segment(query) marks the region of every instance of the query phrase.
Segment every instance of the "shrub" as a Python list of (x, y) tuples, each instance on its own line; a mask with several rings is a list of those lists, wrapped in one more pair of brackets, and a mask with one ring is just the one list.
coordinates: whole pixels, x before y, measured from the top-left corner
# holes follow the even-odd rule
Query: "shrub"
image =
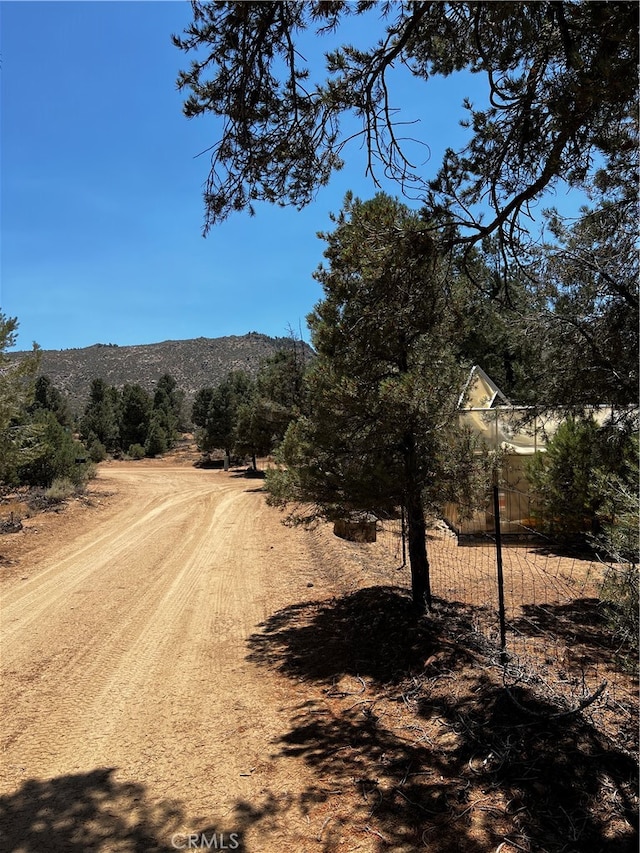
[(140, 443), (135, 443), (130, 445), (128, 452), (129, 457), (134, 460), (139, 460), (144, 458), (146, 454), (145, 449)]
[(544, 453), (536, 453), (527, 468), (527, 475), (537, 502), (540, 526), (546, 532), (560, 538), (564, 538), (594, 531), (598, 501), (592, 490), (593, 472), (596, 465), (595, 453), (597, 426), (593, 419), (582, 422), (569, 418), (560, 425)]
[(56, 503), (62, 502), (76, 493), (77, 487), (70, 479), (63, 477), (54, 479), (54, 480), (49, 488), (45, 490), (44, 495), (49, 502)]
[(638, 662), (640, 623), (640, 598), (638, 566), (631, 563), (617, 565), (612, 565), (607, 568), (600, 593), (605, 609), (606, 618), (614, 639), (619, 645), (619, 659), (624, 668), (637, 671)]
[(545, 453), (536, 453), (527, 466), (527, 475), (536, 504), (536, 519), (541, 529), (559, 540), (573, 540), (585, 543), (601, 537), (603, 533), (618, 539), (624, 527), (616, 492), (631, 488), (634, 492), (637, 481), (637, 462), (634, 473), (633, 460), (637, 458), (637, 444), (627, 426), (609, 423), (599, 426), (592, 417), (580, 420), (570, 417), (561, 424), (548, 444)]
[(638, 469), (637, 436), (631, 442), (635, 452), (631, 454), (618, 475), (605, 477), (602, 473), (598, 476), (605, 498), (604, 505), (607, 517), (602, 534), (593, 542), (608, 564), (600, 593), (605, 605), (609, 625), (615, 638), (621, 645), (621, 653), (627, 652), (627, 662), (637, 666), (637, 656), (639, 649), (640, 615), (640, 602), (638, 565), (640, 561), (640, 514), (637, 497)]
[(105, 445), (95, 436), (89, 445), (88, 454), (92, 462), (97, 463), (104, 461), (107, 457), (107, 451)]

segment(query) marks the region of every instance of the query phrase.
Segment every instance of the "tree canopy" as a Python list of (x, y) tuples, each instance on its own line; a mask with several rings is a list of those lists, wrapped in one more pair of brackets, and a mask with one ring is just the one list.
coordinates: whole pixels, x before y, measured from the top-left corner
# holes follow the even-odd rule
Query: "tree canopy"
[[(205, 231), (235, 210), (251, 210), (257, 200), (303, 207), (344, 163), (345, 116), (356, 116), (368, 158), (367, 171), (375, 182), (383, 175), (439, 213), (437, 223), (456, 226), (444, 234), (467, 243), (497, 232), (514, 244), (526, 223), (530, 204), (562, 180), (586, 189), (595, 175), (612, 175), (632, 169), (637, 157), (638, 4), (631, 2), (419, 2), (315, 2), (192, 2), (193, 21), (173, 43), (183, 51), (197, 53), (189, 69), (179, 72), (178, 88), (186, 93), (185, 116), (213, 115), (222, 118), (221, 132), (211, 143), (211, 166), (205, 190)], [(465, 103), (470, 139), (463, 151), (448, 149), (437, 175), (424, 174), (410, 162), (404, 144), (407, 123), (416, 118), (395, 111), (393, 69), (400, 67), (425, 83), (425, 104), (429, 107), (429, 78), (465, 70), (485, 77), (489, 94), (487, 106)], [(368, 15), (367, 24), (378, 33), (364, 50), (345, 43), (328, 51), (324, 70), (318, 73), (303, 56), (299, 41), (307, 33), (335, 40), (347, 18)], [(428, 145), (428, 130), (418, 141)]]
[(286, 468), (266, 473), (272, 500), (311, 502), (321, 516), (335, 519), (356, 511), (392, 513), (403, 505), (407, 511), (408, 539), (414, 603), (421, 609), (429, 596), (425, 511), (441, 509), (443, 503), (472, 490), (475, 467), (469, 438), (458, 429), (457, 405), (464, 374), (451, 347), (454, 314), (451, 309), (450, 270), (423, 229), (421, 217), (390, 196), (380, 194), (365, 203), (348, 195), (333, 232), (325, 234), (327, 267), (322, 264), (315, 275), (326, 295), (308, 319), (317, 356), (308, 374), (309, 413), (291, 424), (284, 439), (281, 458)]
[(0, 482), (10, 478), (20, 455), (21, 432), (19, 424), (25, 407), (33, 401), (33, 385), (39, 362), (38, 347), (34, 345), (33, 352), (18, 362), (11, 360), (6, 351), (16, 344), (18, 325), (17, 318), (12, 318), (0, 313)]
[(638, 403), (639, 294), (639, 273), (637, 245), (638, 204), (636, 200), (612, 202), (601, 200), (596, 206), (583, 209), (580, 218), (569, 224), (551, 211), (549, 220), (551, 239), (534, 252), (530, 275), (530, 290), (535, 294), (536, 310), (528, 310), (519, 325), (523, 336), (527, 336), (536, 348), (537, 354), (535, 371), (530, 380), (538, 386), (539, 400), (548, 406), (577, 408), (597, 404), (608, 404), (622, 409)]

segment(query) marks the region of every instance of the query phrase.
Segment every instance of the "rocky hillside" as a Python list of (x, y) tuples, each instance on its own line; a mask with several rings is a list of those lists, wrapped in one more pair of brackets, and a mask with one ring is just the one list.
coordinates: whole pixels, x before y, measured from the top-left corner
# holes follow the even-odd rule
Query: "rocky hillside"
[[(295, 346), (291, 338), (273, 338), (253, 331), (243, 336), (230, 336), (210, 339), (205, 338), (132, 346), (119, 346), (111, 344), (96, 344), (87, 348), (42, 351), (40, 373), (49, 376), (56, 387), (68, 394), (73, 408), (77, 411), (85, 406), (93, 378), (100, 378), (117, 387), (136, 382), (150, 392), (161, 376), (167, 373), (175, 378), (179, 388), (185, 392), (187, 401), (192, 400), (196, 392), (204, 387), (217, 385), (232, 370), (242, 369), (254, 376), (261, 360), (272, 355), (278, 350)], [(313, 352), (307, 345), (296, 342), (302, 356), (309, 359)], [(19, 358), (22, 353), (15, 353), (12, 357)]]

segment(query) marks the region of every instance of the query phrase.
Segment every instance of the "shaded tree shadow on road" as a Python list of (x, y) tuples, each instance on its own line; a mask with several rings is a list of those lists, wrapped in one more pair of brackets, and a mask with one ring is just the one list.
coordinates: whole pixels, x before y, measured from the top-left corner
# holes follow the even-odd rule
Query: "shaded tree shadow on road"
[(278, 809), (275, 799), (267, 799), (261, 807), (239, 802), (234, 810), (232, 822), (224, 827), (196, 825), (196, 820), (185, 833), (184, 826), (187, 817), (181, 804), (170, 800), (152, 802), (142, 784), (116, 781), (116, 768), (98, 768), (90, 772), (68, 775), (46, 780), (34, 779), (26, 780), (15, 793), (0, 797), (0, 853), (112, 853), (174, 853), (179, 849), (188, 849), (188, 834), (192, 835), (192, 849), (197, 846), (196, 837), (200, 837), (203, 848), (220, 849), (224, 843), (227, 848), (243, 853), (246, 849), (244, 836), (248, 828)]
[(64, 776), (48, 780), (26, 780), (17, 792), (0, 798), (0, 850), (4, 853), (21, 850), (27, 853), (46, 851), (64, 851), (68, 853), (83, 853), (117, 848), (128, 851), (171, 851), (171, 835), (179, 826), (182, 815), (179, 805), (167, 802), (153, 809), (147, 803), (142, 785), (121, 783), (114, 780), (114, 768), (100, 768), (91, 772)]
[[(116, 781), (117, 768), (97, 768), (91, 772), (66, 775), (50, 779), (28, 779), (15, 793), (0, 796), (0, 853), (117, 853), (173, 853), (177, 850), (225, 850), (240, 853), (262, 853), (267, 850), (300, 851), (309, 849), (308, 823), (301, 823), (308, 831), (301, 836), (299, 830), (288, 831), (291, 817), (299, 824), (316, 807), (326, 804), (330, 793), (320, 786), (306, 788), (295, 796), (287, 791), (262, 789), (253, 801), (238, 798), (227, 811), (222, 822), (215, 825), (202, 818), (189, 818), (182, 803), (175, 800), (153, 801), (144, 785), (137, 783)], [(311, 849), (320, 853), (333, 853), (337, 845), (334, 829), (325, 822), (311, 839)]]
[(501, 671), (473, 640), (468, 609), (439, 604), (434, 616), (416, 617), (407, 592), (391, 587), (367, 588), (331, 601), (311, 601), (292, 605), (272, 615), (250, 639), (248, 659), (308, 685), (309, 699), (298, 706), (278, 744), (279, 755), (303, 760), (327, 786), (341, 795), (332, 812), (342, 834), (367, 832), (378, 840), (376, 849), (400, 851), (427, 849), (433, 853), (483, 853), (502, 846), (503, 853), (519, 850), (552, 853), (626, 853), (637, 849), (637, 766), (633, 755), (615, 747), (581, 715), (553, 718), (559, 708), (520, 687), (513, 691), (522, 707), (516, 706), (502, 684)]

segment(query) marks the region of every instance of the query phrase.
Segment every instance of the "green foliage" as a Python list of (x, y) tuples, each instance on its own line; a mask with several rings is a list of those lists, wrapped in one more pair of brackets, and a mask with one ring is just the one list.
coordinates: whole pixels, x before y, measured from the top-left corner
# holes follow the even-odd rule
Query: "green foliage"
[(69, 430), (61, 425), (53, 411), (40, 411), (28, 429), (24, 430), (22, 444), (20, 448), (20, 462), (17, 468), (17, 479), (19, 483), (35, 486), (49, 487), (55, 479), (67, 479), (77, 486), (84, 485), (92, 474), (93, 470), (86, 460), (87, 452), (84, 446), (72, 436)]
[(527, 472), (542, 530), (561, 540), (576, 539), (586, 541), (586, 534), (598, 536), (608, 527), (610, 537), (618, 537), (629, 526), (621, 527), (616, 490), (623, 492), (634, 487), (631, 461), (638, 452), (628, 425), (624, 420), (622, 426), (611, 423), (599, 426), (592, 417), (579, 419), (569, 416), (559, 427), (547, 445), (546, 452), (538, 452), (529, 463)]
[(88, 455), (92, 462), (97, 463), (104, 461), (107, 457), (107, 451), (105, 446), (95, 437), (88, 448)]
[(637, 673), (640, 629), (640, 597), (638, 563), (625, 562), (608, 565), (600, 595), (605, 604), (609, 625), (614, 636), (620, 644), (621, 655), (624, 663)]
[(589, 405), (606, 404), (621, 407), (638, 404), (638, 362), (640, 317), (637, 237), (638, 205), (634, 182), (631, 198), (626, 198), (627, 189), (623, 187), (623, 197), (612, 203), (599, 198), (596, 205), (582, 210), (579, 218), (570, 224), (562, 220), (554, 210), (548, 213), (550, 239), (538, 249), (530, 273), (537, 294), (538, 310), (525, 312), (527, 326), (519, 325), (537, 351), (536, 380), (540, 402), (548, 406), (581, 408)]
[(146, 454), (145, 447), (140, 444), (135, 443), (129, 446), (127, 453), (130, 458), (134, 460), (139, 460), (145, 457)]
[(294, 413), (304, 410), (304, 377), (306, 365), (304, 358), (304, 351), (294, 340), (292, 348), (281, 350), (262, 361), (256, 377), (256, 393), (258, 397), (269, 401), (283, 410)]
[(531, 316), (538, 317), (543, 307), (542, 301), (531, 288), (528, 275), (517, 264), (503, 270), (499, 245), (495, 239), (485, 239), (481, 247), (452, 252), (451, 263), (452, 310), (455, 314), (456, 334), (451, 342), (459, 362), (480, 365), (512, 402), (524, 404), (537, 401), (540, 349), (539, 342), (533, 340), (528, 326)]
[(629, 666), (637, 671), (640, 631), (639, 565), (640, 561), (640, 507), (638, 499), (639, 469), (639, 439), (636, 431), (630, 435), (617, 436), (618, 442), (607, 441), (608, 472), (602, 466), (595, 474), (595, 488), (603, 495), (601, 532), (594, 542), (607, 565), (601, 592), (612, 632), (620, 644), (622, 657)]
[(256, 456), (266, 456), (271, 452), (274, 442), (274, 434), (270, 408), (268, 402), (256, 397), (249, 402), (239, 404), (236, 414), (234, 449), (238, 455), (251, 455), (255, 461)]
[(125, 385), (122, 390), (122, 397), (119, 422), (119, 438), (120, 446), (124, 451), (133, 444), (144, 445), (148, 433), (153, 402), (149, 394), (140, 385)]
[(596, 439), (598, 428), (594, 420), (578, 421), (570, 417), (558, 427), (557, 431), (548, 444), (545, 452), (537, 452), (528, 465), (526, 471), (538, 509), (542, 528), (552, 535), (567, 538), (583, 532), (593, 532), (600, 500), (592, 491), (592, 475), (597, 463)]
[(158, 380), (153, 398), (138, 384), (125, 385), (121, 391), (100, 379), (95, 379), (91, 386), (90, 398), (80, 423), (81, 435), (98, 461), (104, 458), (103, 453), (127, 452), (132, 445), (143, 446), (147, 455), (155, 456), (164, 453), (175, 443), (182, 418), (183, 393), (178, 390), (176, 381), (166, 373)]
[(312, 512), (333, 519), (355, 511), (392, 512), (403, 504), (407, 509), (414, 602), (420, 607), (427, 588), (426, 511), (437, 511), (444, 502), (472, 492), (467, 475), (474, 469), (472, 439), (458, 428), (457, 403), (464, 375), (455, 358), (451, 342), (454, 331), (449, 270), (422, 226), (424, 221), (404, 205), (380, 193), (372, 200), (364, 203), (348, 195), (333, 232), (325, 235), (327, 267), (320, 266), (315, 276), (326, 293), (308, 319), (318, 357), (306, 377), (310, 413), (289, 425), (279, 456), (284, 468), (269, 474), (267, 482), (272, 502), (297, 501), (314, 507)]
[(167, 451), (169, 447), (169, 442), (165, 426), (165, 420), (158, 411), (153, 411), (148, 431), (144, 446), (145, 455), (149, 457), (153, 457), (161, 455)]
[[(250, 405), (253, 395), (253, 382), (245, 371), (232, 371), (217, 388), (202, 389), (196, 397), (193, 410), (193, 420), (199, 428), (196, 433), (196, 439), (200, 450), (204, 453), (210, 453), (216, 449), (222, 449), (229, 456), (236, 442), (236, 430), (239, 412), (243, 406)], [(246, 425), (246, 419), (242, 422)]]
[(620, 563), (629, 563), (636, 566), (640, 563), (640, 510), (638, 498), (638, 486), (640, 482), (639, 461), (639, 440), (637, 432), (630, 434), (623, 432), (621, 436), (615, 436), (618, 440), (614, 442), (607, 440), (605, 446), (606, 454), (594, 474), (594, 490), (602, 495), (601, 516), (601, 533), (597, 543), (610, 560)]
[(182, 423), (182, 408), (184, 395), (178, 390), (176, 380), (166, 373), (158, 380), (154, 394), (152, 409), (155, 417), (164, 430), (168, 447), (172, 447), (178, 436), (178, 430)]
[(91, 382), (90, 397), (80, 422), (80, 434), (86, 444), (92, 444), (95, 439), (103, 444), (109, 454), (120, 448), (120, 416), (121, 396), (117, 389), (109, 385), (102, 378), (96, 378)]
[(234, 449), (238, 454), (267, 455), (282, 441), (290, 423), (301, 415), (305, 408), (304, 374), (306, 368), (303, 349), (294, 340), (292, 348), (281, 350), (263, 361), (258, 371), (254, 387), (244, 397), (236, 412)]
[(50, 411), (54, 413), (60, 424), (64, 427), (71, 428), (73, 421), (68, 401), (65, 395), (54, 386), (52, 380), (47, 375), (41, 375), (35, 380), (33, 400), (26, 410), (28, 414), (32, 416), (41, 411)]
[(20, 449), (23, 442), (24, 413), (32, 398), (33, 384), (39, 361), (38, 348), (34, 345), (33, 352), (19, 361), (11, 361), (6, 351), (16, 344), (18, 323), (16, 318), (9, 318), (0, 312), (0, 483), (15, 482), (16, 470), (19, 460)]
[(196, 394), (192, 408), (192, 421), (196, 427), (204, 428), (206, 426), (209, 407), (213, 398), (214, 392), (214, 388), (210, 387), (206, 387), (199, 390)]
[[(184, 52), (200, 51), (190, 68), (179, 73), (178, 88), (186, 93), (185, 116), (212, 115), (220, 134), (212, 140), (211, 170), (205, 188), (205, 231), (234, 211), (249, 209), (260, 200), (303, 207), (343, 164), (344, 143), (352, 128), (341, 132), (341, 118), (356, 116), (367, 155), (368, 173), (394, 180), (412, 197), (428, 200), (443, 219), (465, 227), (457, 236), (466, 243), (500, 230), (506, 244), (516, 242), (527, 224), (530, 203), (563, 179), (572, 186), (584, 186), (594, 162), (603, 162), (602, 173), (632, 172), (637, 156), (638, 7), (635, 3), (537, 2), (503, 3), (318, 3), (237, 3), (193, 2), (193, 22), (173, 43)], [(431, 79), (465, 69), (485, 77), (489, 94), (488, 105), (480, 109), (465, 101), (470, 139), (462, 152), (447, 149), (436, 181), (414, 169), (403, 123), (416, 117), (396, 110), (397, 67), (424, 84), (424, 103), (430, 109)], [(305, 33), (332, 40), (353, 16), (363, 16), (362, 32), (371, 32), (371, 44), (355, 47), (346, 41), (326, 52), (326, 68), (316, 77), (299, 42)], [(481, 219), (488, 205), (492, 215)]]

